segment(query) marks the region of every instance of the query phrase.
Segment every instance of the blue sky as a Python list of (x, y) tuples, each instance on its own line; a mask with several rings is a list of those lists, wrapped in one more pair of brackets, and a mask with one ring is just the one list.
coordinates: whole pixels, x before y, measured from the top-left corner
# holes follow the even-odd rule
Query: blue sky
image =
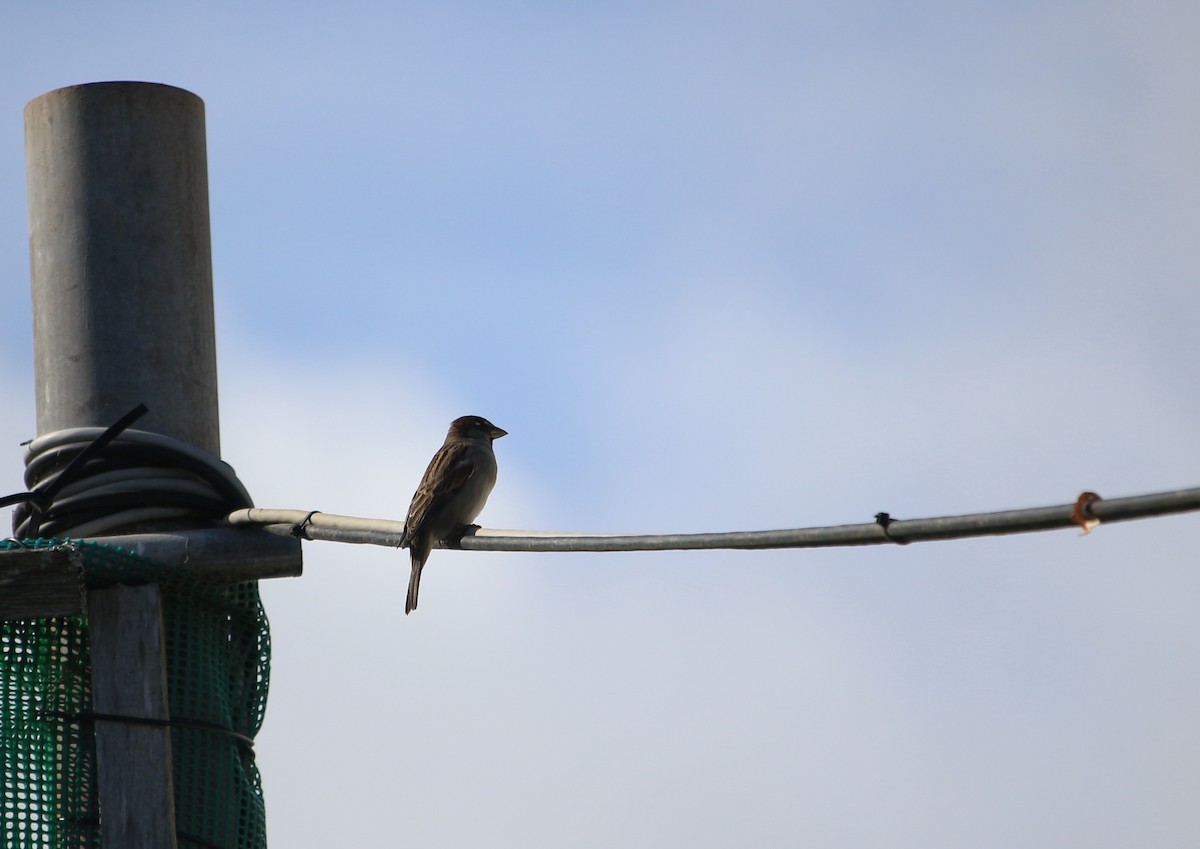
[[(451, 418), (484, 414), (512, 434), (497, 444), (501, 479), (480, 521), (488, 527), (627, 532), (744, 530), (866, 521), (881, 509), (903, 518), (1064, 503), (1086, 488), (1115, 497), (1197, 484), (1200, 137), (1196, 10), (1172, 3), (812, 3), (370, 4), (324, 10), (273, 4), (45, 3), (8, 11), (0, 43), (0, 305), (10, 324), (0, 343), (10, 490), (19, 489), (20, 442), (34, 430), (22, 112), (27, 100), (62, 85), (127, 78), (187, 87), (206, 101), (224, 454), (260, 504), (398, 519)], [(271, 702), (259, 745), (272, 845), (574, 846), (578, 847), (787, 845), (1193, 847), (1200, 838), (1200, 698), (1194, 515), (1070, 532), (856, 551), (587, 555), (434, 553), (416, 615), (403, 617), (404, 552), (308, 543), (304, 578), (263, 585), (275, 649)]]

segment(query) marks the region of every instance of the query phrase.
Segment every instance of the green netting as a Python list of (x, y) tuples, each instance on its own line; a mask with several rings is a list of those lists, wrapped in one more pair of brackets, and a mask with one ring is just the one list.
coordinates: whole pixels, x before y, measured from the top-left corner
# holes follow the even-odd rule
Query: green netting
[[(270, 652), (269, 632), (256, 581), (216, 587), (174, 577), (156, 563), (110, 546), (74, 541), (90, 585), (157, 581), (162, 586), (170, 712), (174, 723), (171, 732), (178, 845), (265, 849), (265, 818), (260, 779), (249, 744), (216, 729), (226, 729), (252, 739), (262, 724), (267, 696)], [(0, 627), (0, 751), (2, 755), (0, 814), (6, 849), (33, 847), (100, 847), (93, 725), (85, 716), (91, 707), (87, 617), (77, 616), (2, 623)], [(23, 542), (0, 541), (0, 551), (61, 545), (60, 539)]]

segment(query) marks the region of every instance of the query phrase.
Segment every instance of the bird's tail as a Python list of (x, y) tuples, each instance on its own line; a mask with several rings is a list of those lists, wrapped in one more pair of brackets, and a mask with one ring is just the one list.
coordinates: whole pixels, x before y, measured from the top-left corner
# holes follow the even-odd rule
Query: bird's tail
[(408, 589), (405, 611), (406, 615), (410, 613), (417, 608), (419, 587), (421, 573), (424, 563), (423, 559), (412, 558), (412, 569)]

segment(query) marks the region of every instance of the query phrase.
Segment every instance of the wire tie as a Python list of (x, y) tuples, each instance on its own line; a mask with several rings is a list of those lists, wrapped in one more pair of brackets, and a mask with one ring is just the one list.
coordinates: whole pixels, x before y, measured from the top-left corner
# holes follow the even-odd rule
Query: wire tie
[(876, 524), (880, 527), (885, 537), (890, 541), (898, 545), (905, 545), (910, 544), (911, 540), (894, 537), (889, 530), (890, 526), (895, 520), (886, 512), (880, 512), (874, 515)]
[(178, 718), (166, 719), (97, 712), (90, 710), (84, 710), (74, 714), (63, 712), (48, 712), (44, 715), (68, 721), (78, 721), (87, 722), (104, 721), (172, 728), (192, 728), (231, 737), (251, 750), (254, 744), (253, 738), (218, 724), (203, 721)]
[(291, 530), (291, 536), (301, 539), (311, 540), (307, 533), (307, 527), (311, 526), (312, 517), (322, 511), (313, 510), (309, 512), (301, 521), (293, 526)]
[(36, 490), (26, 492), (18, 493), (2, 497), (0, 497), (0, 508), (9, 506), (15, 504), (27, 502), (33, 502), (40, 507), (44, 507), (44, 496)]

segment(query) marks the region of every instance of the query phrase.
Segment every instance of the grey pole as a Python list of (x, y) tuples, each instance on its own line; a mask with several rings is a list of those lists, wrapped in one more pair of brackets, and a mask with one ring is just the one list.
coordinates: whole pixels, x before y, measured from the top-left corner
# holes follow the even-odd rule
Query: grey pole
[[(141, 401), (151, 410), (137, 427), (173, 436), (219, 455), (219, 441), (203, 101), (187, 91), (158, 84), (121, 82), (80, 85), (52, 91), (31, 101), (25, 109), (38, 435), (65, 428), (110, 424)], [(93, 704), (97, 714), (168, 720), (161, 600), (157, 585), (89, 591), (88, 606), (92, 653)], [(102, 841), (105, 848), (176, 847), (170, 733), (163, 725), (99, 719), (95, 720)]]
[(25, 111), (38, 433), (42, 434), (70, 427), (108, 425), (142, 401), (151, 411), (136, 427), (180, 438), (214, 454), (220, 454), (205, 132), (203, 102), (191, 92), (159, 84), (121, 82), (80, 85), (51, 91), (29, 102)]

